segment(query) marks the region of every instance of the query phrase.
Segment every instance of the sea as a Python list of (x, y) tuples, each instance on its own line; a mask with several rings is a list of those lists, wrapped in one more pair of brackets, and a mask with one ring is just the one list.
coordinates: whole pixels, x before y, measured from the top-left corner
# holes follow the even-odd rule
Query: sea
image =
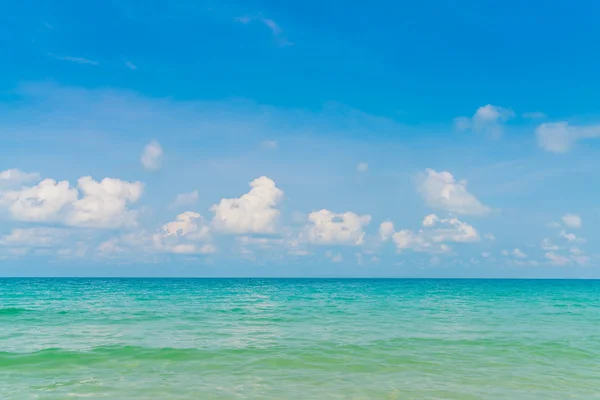
[(0, 399), (286, 399), (600, 399), (600, 280), (345, 279), (24, 279), (0, 279)]

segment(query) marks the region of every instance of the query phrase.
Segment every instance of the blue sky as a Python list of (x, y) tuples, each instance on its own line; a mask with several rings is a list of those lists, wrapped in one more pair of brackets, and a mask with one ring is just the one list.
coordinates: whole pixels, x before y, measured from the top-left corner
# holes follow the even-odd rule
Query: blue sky
[(0, 102), (0, 275), (198, 276), (599, 277), (600, 124), (599, 106), (600, 28), (593, 19), (600, 9), (596, 2), (547, 2), (437, 1), (420, 4), (400, 2), (340, 3), (328, 2), (210, 2), (188, 1), (20, 2), (4, 6), (0, 18), (1, 57)]

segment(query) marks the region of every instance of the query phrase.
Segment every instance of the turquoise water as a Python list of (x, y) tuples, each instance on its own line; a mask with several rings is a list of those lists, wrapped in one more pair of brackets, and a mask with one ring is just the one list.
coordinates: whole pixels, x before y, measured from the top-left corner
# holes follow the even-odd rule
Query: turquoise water
[(0, 279), (0, 399), (66, 399), (79, 397), (114, 399), (600, 399), (600, 281), (454, 280), (326, 280), (216, 279)]

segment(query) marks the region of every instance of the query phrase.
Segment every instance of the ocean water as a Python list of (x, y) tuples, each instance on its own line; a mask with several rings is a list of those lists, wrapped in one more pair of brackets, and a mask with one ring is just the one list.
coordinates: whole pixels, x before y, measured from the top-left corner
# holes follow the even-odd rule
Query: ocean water
[(371, 280), (213, 279), (0, 279), (0, 399), (66, 399), (79, 397), (109, 399), (585, 399), (600, 398), (600, 281), (488, 280)]

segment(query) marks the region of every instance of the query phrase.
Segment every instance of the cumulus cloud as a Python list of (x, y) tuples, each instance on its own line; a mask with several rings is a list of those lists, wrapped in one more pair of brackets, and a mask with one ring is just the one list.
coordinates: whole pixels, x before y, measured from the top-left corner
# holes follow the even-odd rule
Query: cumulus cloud
[(215, 229), (223, 233), (242, 234), (257, 233), (268, 234), (276, 232), (280, 214), (279, 210), (275, 208), (281, 201), (284, 195), (283, 191), (276, 187), (275, 182), (266, 176), (262, 176), (252, 181), (250, 185), (252, 189), (247, 193), (238, 198), (223, 198), (219, 203), (212, 206), (211, 211), (215, 213), (212, 223)]
[(193, 255), (212, 254), (218, 250), (211, 242), (211, 231), (204, 218), (199, 214), (191, 211), (187, 211), (176, 216), (175, 220), (167, 223), (154, 233), (149, 233), (145, 231), (139, 231), (125, 234), (106, 240), (97, 247), (97, 253), (107, 257), (120, 255), (143, 254), (178, 254)]
[(199, 191), (195, 190), (189, 193), (182, 193), (177, 195), (175, 199), (170, 206), (172, 208), (182, 207), (186, 207), (191, 206), (196, 204), (198, 200), (198, 192)]
[(145, 147), (140, 158), (141, 163), (147, 170), (154, 171), (160, 169), (162, 163), (163, 155), (163, 150), (160, 144), (155, 140), (154, 140), (145, 146)]
[(493, 137), (498, 137), (502, 134), (503, 128), (502, 124), (508, 120), (514, 117), (515, 113), (511, 110), (497, 106), (488, 104), (477, 109), (475, 113), (472, 117), (459, 117), (454, 120), (456, 129), (461, 130), (471, 129), (476, 132), (486, 134)]
[(9, 169), (4, 171), (0, 171), (0, 189), (5, 188), (11, 188), (19, 186), (23, 184), (31, 181), (35, 181), (40, 179), (40, 175), (37, 173), (27, 173), (22, 171), (18, 169)]
[(472, 226), (455, 218), (440, 219), (437, 215), (431, 214), (424, 218), (422, 224), (422, 229), (416, 232), (409, 230), (403, 230), (396, 232), (392, 235), (392, 240), (399, 252), (410, 249), (416, 252), (423, 252), (442, 253), (449, 252), (452, 248), (445, 243), (463, 243), (479, 241), (480, 237), (476, 229)]
[(562, 217), (562, 221), (567, 227), (572, 228), (581, 228), (582, 224), (582, 221), (579, 215), (573, 214), (566, 214)]
[[(36, 185), (19, 189), (0, 192), (0, 207), (6, 208), (14, 220), (36, 222), (56, 222), (74, 226), (105, 228), (115, 228), (135, 225), (136, 212), (128, 209), (128, 204), (138, 200), (143, 190), (143, 185), (139, 182), (128, 182), (106, 177), (100, 183), (89, 177), (83, 177), (78, 180), (78, 188), (70, 186), (69, 181), (62, 181), (58, 182), (52, 179), (45, 179)], [(78, 197), (81, 191), (82, 197)]]
[(105, 178), (99, 182), (88, 176), (78, 179), (78, 185), (83, 197), (72, 204), (72, 209), (66, 220), (68, 225), (104, 228), (116, 228), (126, 226), (136, 226), (137, 211), (127, 209), (128, 204), (136, 202), (140, 197), (143, 191), (143, 184), (139, 182), (128, 182), (112, 178)]
[(206, 225), (203, 217), (199, 214), (191, 211), (188, 211), (177, 215), (176, 220), (163, 225), (164, 237), (185, 237), (191, 240), (206, 240), (210, 238), (210, 228)]
[(307, 240), (311, 243), (321, 245), (362, 245), (364, 242), (365, 233), (363, 229), (371, 222), (371, 215), (359, 215), (352, 212), (337, 213), (324, 209), (322, 210), (313, 212), (309, 214), (308, 218), (311, 224), (306, 229), (306, 234)]
[(549, 152), (558, 153), (565, 153), (572, 149), (572, 148), (578, 140), (592, 138), (600, 137), (600, 125), (578, 126), (571, 126), (568, 122), (562, 121), (561, 122), (545, 123), (538, 126), (535, 131), (538, 145), (543, 149)]
[(394, 225), (393, 222), (389, 221), (385, 221), (380, 224), (379, 230), (379, 234), (380, 238), (382, 241), (386, 241), (390, 239), (395, 231)]
[(64, 218), (67, 212), (66, 208), (77, 200), (78, 196), (78, 192), (76, 188), (72, 188), (67, 180), (58, 182), (52, 179), (45, 179), (35, 186), (0, 193), (0, 206), (6, 207), (13, 218), (17, 220), (36, 222), (54, 221)]
[[(216, 247), (210, 243), (205, 243), (211, 240), (210, 229), (205, 222), (204, 218), (200, 214), (189, 211), (178, 215), (175, 220), (164, 225), (162, 229), (163, 233), (154, 235), (153, 242), (155, 249), (159, 251), (177, 254), (210, 254), (216, 252)], [(196, 243), (198, 242), (206, 242), (204, 243)]]
[(437, 172), (431, 169), (427, 169), (425, 174), (420, 180), (418, 187), (418, 191), (429, 206), (433, 208), (443, 210), (457, 214), (468, 215), (484, 215), (490, 213), (490, 208), (484, 205), (472, 194), (467, 189), (467, 182), (464, 180), (460, 181), (456, 181), (453, 175), (448, 171)]

